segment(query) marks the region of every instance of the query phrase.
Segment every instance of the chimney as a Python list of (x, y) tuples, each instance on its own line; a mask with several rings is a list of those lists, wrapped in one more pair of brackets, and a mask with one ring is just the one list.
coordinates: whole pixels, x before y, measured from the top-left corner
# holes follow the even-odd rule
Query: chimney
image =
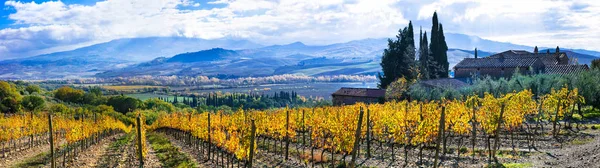
[(556, 53), (557, 55), (560, 51), (559, 46), (557, 46), (556, 49)]

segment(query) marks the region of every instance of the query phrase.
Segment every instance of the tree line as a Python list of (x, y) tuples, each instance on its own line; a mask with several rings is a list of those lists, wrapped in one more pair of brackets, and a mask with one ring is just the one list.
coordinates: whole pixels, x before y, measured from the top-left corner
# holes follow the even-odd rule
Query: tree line
[(206, 110), (211, 110), (219, 107), (226, 106), (232, 109), (259, 109), (259, 110), (284, 107), (288, 106), (292, 107), (303, 106), (313, 106), (326, 105), (331, 104), (327, 101), (322, 99), (308, 98), (304, 98), (294, 91), (289, 92), (281, 91), (270, 94), (258, 94), (236, 93), (210, 93), (205, 96), (199, 96), (195, 94), (185, 95), (175, 95), (172, 97), (164, 97), (166, 96), (157, 97), (157, 99), (173, 104), (174, 106), (183, 108), (188, 107)]

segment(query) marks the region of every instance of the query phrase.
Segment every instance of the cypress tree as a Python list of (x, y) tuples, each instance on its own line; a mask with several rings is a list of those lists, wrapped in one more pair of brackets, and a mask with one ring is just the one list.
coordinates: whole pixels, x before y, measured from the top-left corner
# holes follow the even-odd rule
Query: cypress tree
[(195, 94), (194, 96), (193, 94), (192, 99), (192, 107), (197, 107), (198, 103), (198, 99)]
[(423, 33), (420, 33), (419, 52), (419, 67), (422, 79), (429, 79), (431, 74), (430, 68), (432, 59), (429, 53), (428, 43), (427, 36), (427, 32)]
[(534, 51), (535, 54), (539, 53), (538, 52), (538, 48), (539, 47), (535, 46)]
[(448, 49), (443, 31), (443, 26), (438, 22), (437, 12), (434, 12), (432, 19), (431, 41), (430, 42), (430, 53), (433, 59), (432, 63), (430, 64), (437, 65), (429, 69), (430, 73), (430, 78), (447, 78), (448, 74), (449, 64), (447, 58), (447, 53), (446, 53)]
[(478, 58), (478, 51), (476, 47), (474, 53), (474, 58)]
[[(432, 19), (431, 37), (430, 38), (429, 51), (432, 59), (431, 63), (436, 64), (439, 59), (438, 51), (439, 41), (439, 34), (438, 29), (439, 24), (437, 14), (437, 12), (434, 12)], [(430, 67), (429, 69), (429, 73), (430, 73), (429, 77), (433, 79), (439, 77), (438, 73), (439, 69), (436, 65), (435, 67)]]
[(448, 47), (446, 42), (442, 24), (440, 24), (439, 31), (439, 40), (440, 44), (439, 53), (438, 52), (439, 56), (440, 54), (438, 62), (442, 69), (441, 68), (439, 72), (440, 74), (439, 76), (443, 78), (448, 78), (448, 76), (449, 64), (447, 56)]

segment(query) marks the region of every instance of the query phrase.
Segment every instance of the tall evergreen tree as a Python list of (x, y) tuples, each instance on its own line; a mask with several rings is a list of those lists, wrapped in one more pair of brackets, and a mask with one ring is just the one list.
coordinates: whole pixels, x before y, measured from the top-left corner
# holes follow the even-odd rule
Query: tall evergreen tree
[(427, 36), (427, 32), (423, 33), (420, 33), (419, 50), (419, 69), (421, 74), (421, 78), (424, 79), (429, 79), (430, 77), (430, 65), (432, 60), (429, 53), (428, 43)]
[(399, 34), (397, 35), (395, 40), (388, 39), (388, 48), (384, 50), (381, 63), (383, 74), (379, 73), (378, 75), (379, 81), (380, 79), (379, 86), (381, 88), (387, 88), (388, 85), (399, 78), (403, 77), (407, 79), (415, 79), (414, 73), (412, 70), (414, 66), (415, 58), (414, 40), (414, 36), (412, 22), (409, 22), (409, 25), (403, 29), (399, 29)]
[(192, 107), (197, 107), (198, 103), (198, 99), (195, 94), (194, 96), (193, 94), (192, 99)]
[(437, 62), (441, 67), (442, 69), (439, 70), (440, 75), (438, 75), (442, 78), (448, 78), (449, 63), (448, 61), (447, 54), (448, 48), (447, 44), (445, 40), (445, 36), (443, 30), (443, 26), (444, 25), (440, 24), (439, 31), (439, 37), (440, 47), (438, 52), (439, 56), (439, 60)]
[(478, 58), (478, 51), (476, 47), (474, 53), (474, 58)]
[(437, 65), (437, 67), (429, 70), (431, 73), (430, 78), (437, 78), (441, 77), (444, 78), (448, 77), (448, 73), (449, 65), (447, 58), (447, 53), (446, 53), (448, 49), (443, 31), (443, 26), (439, 23), (436, 11), (432, 18), (432, 25), (430, 45), (430, 53), (432, 56), (433, 60), (432, 64)]
[(538, 48), (539, 47), (535, 46), (534, 51), (535, 54), (539, 53), (538, 52)]

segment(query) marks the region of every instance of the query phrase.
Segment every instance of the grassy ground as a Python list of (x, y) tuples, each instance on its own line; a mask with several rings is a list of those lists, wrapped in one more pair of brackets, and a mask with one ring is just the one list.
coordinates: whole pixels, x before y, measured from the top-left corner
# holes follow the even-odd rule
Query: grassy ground
[(33, 168), (44, 167), (50, 157), (50, 153), (48, 152), (43, 152), (31, 158), (29, 158), (18, 164), (13, 167), (17, 168)]
[(175, 167), (179, 168), (198, 167), (198, 165), (191, 160), (187, 155), (180, 151), (180, 149), (172, 145), (170, 141), (162, 134), (152, 132), (147, 134), (147, 138), (152, 148), (156, 153), (156, 155), (162, 164), (162, 167)]
[(526, 168), (533, 167), (533, 164), (529, 163), (504, 163), (503, 166), (507, 168)]

